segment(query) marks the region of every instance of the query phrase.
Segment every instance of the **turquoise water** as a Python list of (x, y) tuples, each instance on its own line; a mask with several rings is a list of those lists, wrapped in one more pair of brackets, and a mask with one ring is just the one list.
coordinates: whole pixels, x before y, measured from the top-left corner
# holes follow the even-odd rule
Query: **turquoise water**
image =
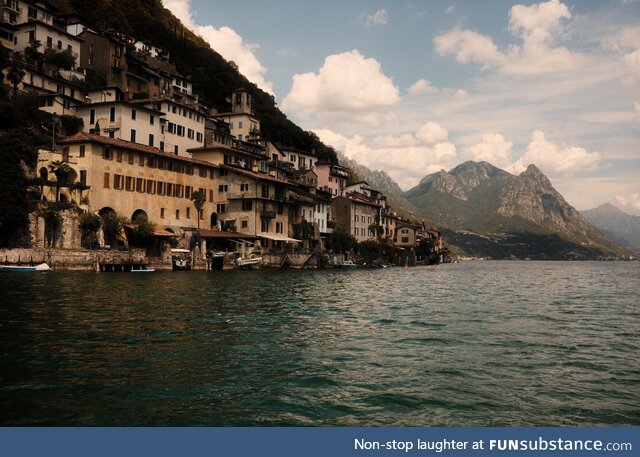
[(221, 272), (0, 274), (0, 425), (550, 425), (640, 425), (640, 263), (552, 262), (502, 262), (446, 264), (431, 272), (426, 267), (347, 271), (257, 271)]

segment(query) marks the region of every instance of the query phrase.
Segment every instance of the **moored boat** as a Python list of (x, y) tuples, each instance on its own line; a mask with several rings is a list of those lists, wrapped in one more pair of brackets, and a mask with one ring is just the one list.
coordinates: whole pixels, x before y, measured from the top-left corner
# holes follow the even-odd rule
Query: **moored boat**
[(353, 269), (357, 268), (357, 265), (351, 260), (345, 260), (340, 266), (340, 268), (345, 269)]
[(30, 266), (28, 265), (0, 265), (0, 271), (9, 272), (43, 272), (52, 271), (51, 267), (45, 262), (37, 265)]

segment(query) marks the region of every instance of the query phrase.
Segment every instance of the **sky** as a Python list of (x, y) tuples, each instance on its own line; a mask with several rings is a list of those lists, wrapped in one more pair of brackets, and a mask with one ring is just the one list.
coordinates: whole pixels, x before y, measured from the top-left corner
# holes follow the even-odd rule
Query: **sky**
[(323, 142), (373, 170), (385, 170), (405, 191), (416, 185), (424, 176), (442, 169), (449, 170), (467, 160), (484, 160), (517, 175), (533, 162), (550, 178), (555, 188), (578, 210), (590, 209), (608, 201), (628, 213), (640, 215), (640, 0), (552, 0), (540, 2), (488, 1), (349, 0), (341, 1), (246, 0), (242, 1), (163, 0), (163, 4), (226, 59), (234, 62), (247, 78), (274, 96), (280, 109), (301, 128), (315, 132)]

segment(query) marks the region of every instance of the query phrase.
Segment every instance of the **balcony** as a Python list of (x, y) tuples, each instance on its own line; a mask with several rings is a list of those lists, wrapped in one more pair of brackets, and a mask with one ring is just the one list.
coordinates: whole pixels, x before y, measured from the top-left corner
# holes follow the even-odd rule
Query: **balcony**
[(252, 192), (249, 191), (245, 192), (234, 192), (236, 193), (231, 192), (227, 194), (227, 196), (228, 200), (236, 200), (249, 199), (253, 199), (257, 198), (256, 193), (255, 191)]
[(17, 1), (5, 1), (3, 5), (3, 9), (7, 9), (18, 14), (21, 14), (23, 10), (18, 5)]

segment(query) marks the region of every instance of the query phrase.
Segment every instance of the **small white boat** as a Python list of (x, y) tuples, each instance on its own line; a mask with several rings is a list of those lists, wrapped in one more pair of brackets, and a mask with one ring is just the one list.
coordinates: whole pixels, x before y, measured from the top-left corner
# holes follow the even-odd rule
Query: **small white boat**
[(353, 269), (357, 268), (357, 265), (351, 260), (345, 260), (340, 266), (340, 268), (345, 269)]
[(131, 272), (135, 272), (140, 273), (140, 272), (144, 273), (149, 272), (155, 272), (155, 269), (151, 268), (142, 267), (140, 268), (132, 268)]
[(251, 266), (255, 265), (261, 262), (262, 258), (246, 258), (238, 257), (236, 260), (236, 264), (240, 267)]
[(52, 271), (48, 264), (43, 262), (43, 263), (34, 266), (12, 265), (0, 265), (0, 271), (9, 272), (43, 272)]

